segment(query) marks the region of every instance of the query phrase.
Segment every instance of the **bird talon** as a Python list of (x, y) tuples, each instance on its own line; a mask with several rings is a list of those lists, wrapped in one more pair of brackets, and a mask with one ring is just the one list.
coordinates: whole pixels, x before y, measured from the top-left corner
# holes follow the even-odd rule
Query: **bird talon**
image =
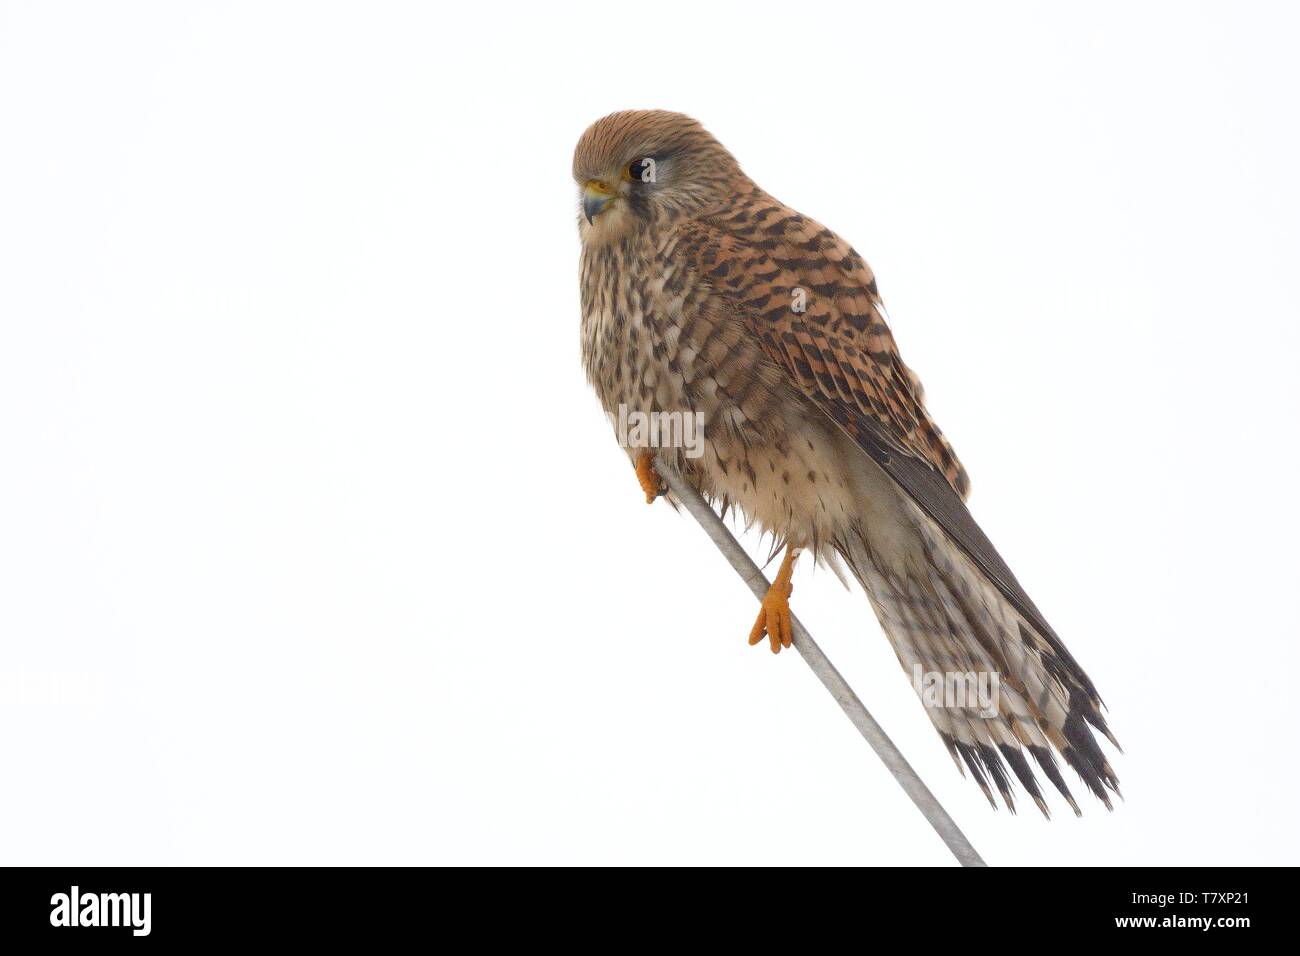
[(788, 548), (779, 572), (762, 600), (760, 610), (748, 640), (749, 645), (758, 644), (765, 635), (769, 638), (770, 648), (774, 654), (780, 652), (781, 647), (792, 647), (792, 617), (788, 600), (794, 589), (791, 581), (794, 561), (798, 553), (792, 548)]
[(653, 455), (649, 452), (643, 452), (636, 462), (636, 473), (640, 484), (646, 496), (646, 503), (652, 505), (661, 492), (661, 480), (654, 466)]

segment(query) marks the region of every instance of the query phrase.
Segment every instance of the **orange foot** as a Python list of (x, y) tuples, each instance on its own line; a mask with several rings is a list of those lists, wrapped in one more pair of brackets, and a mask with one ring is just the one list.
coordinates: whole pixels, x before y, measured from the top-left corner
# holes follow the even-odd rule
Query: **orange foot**
[(661, 481), (654, 467), (653, 454), (645, 450), (636, 461), (636, 473), (641, 486), (646, 496), (646, 504), (653, 504), (660, 493)]
[(760, 643), (765, 633), (769, 636), (771, 651), (778, 654), (782, 647), (790, 647), (792, 643), (791, 613), (788, 600), (793, 588), (791, 579), (797, 552), (796, 548), (788, 547), (776, 578), (762, 600), (759, 614), (749, 636), (749, 645)]

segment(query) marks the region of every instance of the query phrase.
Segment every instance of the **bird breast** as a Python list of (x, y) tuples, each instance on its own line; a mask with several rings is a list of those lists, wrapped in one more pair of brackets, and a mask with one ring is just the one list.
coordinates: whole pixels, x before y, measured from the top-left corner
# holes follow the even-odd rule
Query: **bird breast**
[[(628, 444), (630, 415), (668, 416), (671, 423), (696, 415), (703, 434), (697, 455), (692, 448), (659, 446), (707, 496), (732, 502), (763, 529), (805, 546), (833, 535), (849, 513), (849, 496), (837, 431), (791, 387), (761, 349), (742, 318), (730, 313), (670, 237), (653, 244), (611, 243), (582, 252), (582, 352), (586, 372), (629, 455), (634, 461), (642, 447)], [(669, 427), (657, 437), (676, 434)]]

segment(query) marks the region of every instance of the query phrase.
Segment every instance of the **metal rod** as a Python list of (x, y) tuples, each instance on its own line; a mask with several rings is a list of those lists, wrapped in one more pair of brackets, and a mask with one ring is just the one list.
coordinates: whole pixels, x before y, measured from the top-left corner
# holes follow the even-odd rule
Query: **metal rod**
[[(963, 866), (982, 867), (987, 865), (949, 815), (869, 712), (855, 693), (799, 621), (792, 617), (793, 645), (956, 858)], [(679, 502), (691, 513), (755, 595), (761, 600), (768, 590), (769, 581), (709, 504), (670, 467), (661, 467), (658, 472)]]

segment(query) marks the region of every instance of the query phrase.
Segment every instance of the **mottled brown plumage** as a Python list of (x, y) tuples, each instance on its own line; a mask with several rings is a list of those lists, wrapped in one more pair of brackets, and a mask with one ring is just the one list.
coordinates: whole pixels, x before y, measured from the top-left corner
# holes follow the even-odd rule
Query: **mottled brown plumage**
[[(660, 449), (660, 463), (676, 470), (723, 508), (734, 506), (789, 549), (783, 572), (802, 548), (836, 568), (845, 563), (866, 591), (901, 662), (909, 672), (997, 675), (1000, 691), (995, 714), (961, 701), (925, 708), (960, 768), (965, 763), (992, 803), (992, 787), (1013, 807), (1008, 768), (1047, 813), (1025, 750), (1078, 812), (1052, 756), (1057, 750), (1105, 804), (1118, 783), (1090, 728), (1108, 734), (1096, 691), (970, 516), (964, 503), (970, 483), (954, 452), (925, 409), (919, 380), (904, 364), (885, 320), (874, 277), (862, 257), (830, 230), (769, 197), (743, 173), (733, 157), (693, 119), (672, 112), (642, 111), (612, 114), (586, 130), (574, 155), (574, 176), (582, 191), (582, 360), (606, 412), (699, 414), (705, 438), (697, 458), (680, 448)], [(771, 632), (773, 650), (780, 650), (788, 581), (769, 592), (754, 633)], [(643, 447), (628, 447), (644, 484), (654, 487)]]

